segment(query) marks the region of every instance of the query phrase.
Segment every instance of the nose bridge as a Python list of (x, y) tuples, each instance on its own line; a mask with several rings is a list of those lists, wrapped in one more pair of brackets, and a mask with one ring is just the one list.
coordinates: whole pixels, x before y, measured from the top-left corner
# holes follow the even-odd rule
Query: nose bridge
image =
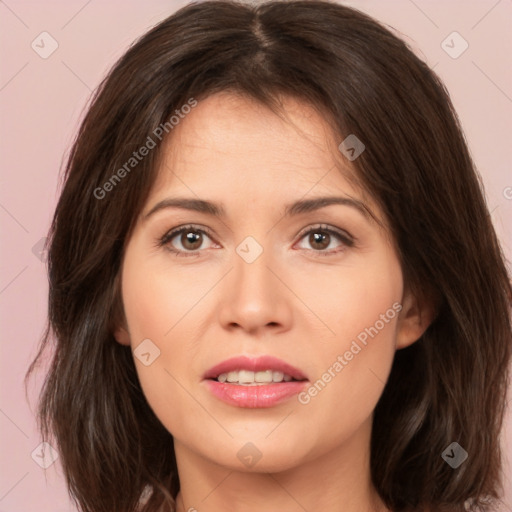
[[(274, 279), (268, 267), (272, 265), (272, 255), (273, 251), (269, 245), (268, 236), (264, 241), (260, 242), (254, 236), (247, 236), (235, 249), (236, 255), (234, 262), (234, 284), (237, 293), (241, 293), (247, 300), (254, 296), (263, 299), (272, 285), (271, 280)], [(259, 239), (264, 238), (260, 235)]]
[[(270, 269), (277, 266), (274, 257), (275, 252), (269, 247), (265, 247), (256, 237), (248, 236), (236, 246), (233, 261), (233, 268), (224, 291), (221, 309), (221, 320), (224, 325), (232, 325), (236, 324), (248, 330), (253, 330), (269, 324), (287, 324), (291, 317), (288, 303), (283, 290), (274, 274)], [(267, 245), (269, 238), (265, 238)]]

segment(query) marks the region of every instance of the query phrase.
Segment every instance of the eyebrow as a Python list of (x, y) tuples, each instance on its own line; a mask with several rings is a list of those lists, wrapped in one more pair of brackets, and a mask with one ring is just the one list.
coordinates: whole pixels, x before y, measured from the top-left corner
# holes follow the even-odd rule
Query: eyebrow
[[(368, 220), (372, 219), (379, 223), (376, 217), (369, 207), (358, 199), (347, 197), (326, 196), (299, 200), (285, 206), (284, 216), (289, 217), (311, 212), (332, 205), (342, 205), (354, 208)], [(205, 200), (192, 198), (166, 198), (155, 205), (143, 218), (145, 220), (157, 212), (169, 208), (178, 208), (201, 213), (221, 218), (226, 218), (226, 212), (222, 205)]]

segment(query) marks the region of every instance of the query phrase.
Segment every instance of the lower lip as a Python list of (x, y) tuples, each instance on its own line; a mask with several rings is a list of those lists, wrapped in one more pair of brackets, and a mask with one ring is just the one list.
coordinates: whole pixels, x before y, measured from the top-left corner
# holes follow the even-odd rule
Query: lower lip
[(284, 401), (301, 392), (307, 384), (307, 381), (295, 381), (249, 386), (239, 385), (235, 384), (221, 383), (215, 380), (205, 380), (206, 384), (211, 393), (228, 404), (240, 407), (251, 408), (267, 408), (272, 407)]

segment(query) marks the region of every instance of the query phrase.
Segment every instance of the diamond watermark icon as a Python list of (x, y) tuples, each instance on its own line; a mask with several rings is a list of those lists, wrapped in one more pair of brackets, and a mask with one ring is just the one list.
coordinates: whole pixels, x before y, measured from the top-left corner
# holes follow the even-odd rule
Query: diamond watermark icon
[(144, 366), (150, 366), (160, 355), (160, 349), (149, 339), (144, 339), (133, 351), (134, 356), (141, 361)]
[(47, 442), (43, 442), (36, 447), (31, 453), (31, 457), (41, 468), (46, 469), (52, 465), (58, 458), (58, 454), (56, 450)]
[(47, 31), (43, 31), (32, 41), (31, 46), (32, 48), (41, 58), (46, 59), (50, 57), (59, 47), (58, 43)]
[(344, 139), (338, 147), (340, 151), (349, 161), (353, 161), (359, 157), (365, 150), (365, 146), (361, 140), (354, 134), (350, 134)]
[(250, 467), (254, 466), (262, 457), (262, 453), (252, 442), (248, 442), (237, 452), (237, 456), (239, 459), (245, 466)]
[(453, 59), (457, 59), (466, 51), (469, 46), (468, 42), (463, 38), (461, 34), (456, 31), (454, 31), (447, 36), (441, 43), (441, 48)]
[(262, 254), (263, 250), (262, 246), (251, 236), (247, 236), (237, 247), (236, 250), (237, 254), (243, 258), (246, 263), (252, 263)]
[(455, 469), (459, 467), (468, 457), (468, 453), (456, 442), (452, 442), (443, 452), (441, 456), (451, 467)]

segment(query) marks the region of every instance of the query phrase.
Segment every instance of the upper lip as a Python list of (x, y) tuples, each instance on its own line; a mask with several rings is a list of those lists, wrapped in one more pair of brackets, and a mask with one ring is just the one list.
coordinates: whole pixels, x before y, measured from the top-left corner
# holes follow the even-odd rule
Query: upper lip
[(308, 380), (301, 371), (293, 366), (275, 357), (266, 355), (257, 357), (239, 356), (228, 359), (210, 368), (204, 375), (203, 379), (216, 379), (220, 374), (238, 370), (261, 371), (268, 370), (279, 371), (289, 375), (296, 380)]

